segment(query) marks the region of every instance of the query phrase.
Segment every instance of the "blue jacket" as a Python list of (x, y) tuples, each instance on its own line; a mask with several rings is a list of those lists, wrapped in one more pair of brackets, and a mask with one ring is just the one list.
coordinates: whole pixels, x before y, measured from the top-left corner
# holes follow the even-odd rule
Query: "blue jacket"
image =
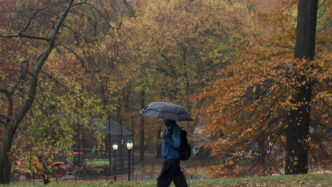
[(162, 157), (166, 159), (173, 158), (180, 158), (179, 151), (180, 144), (181, 138), (181, 131), (180, 127), (175, 124), (170, 125), (172, 126), (167, 127), (165, 131), (165, 135), (162, 142)]

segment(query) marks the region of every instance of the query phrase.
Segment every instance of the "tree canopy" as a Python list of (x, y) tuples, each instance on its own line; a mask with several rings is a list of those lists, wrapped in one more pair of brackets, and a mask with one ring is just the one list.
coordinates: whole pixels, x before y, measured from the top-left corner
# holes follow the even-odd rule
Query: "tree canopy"
[[(309, 161), (323, 167), (331, 163), (332, 159), (328, 147), (331, 143), (331, 135), (332, 114), (331, 107), (332, 11), (331, 0), (318, 1), (317, 8), (310, 4), (309, 9), (318, 10), (315, 28), (312, 56), (298, 56), (299, 45), (296, 45), (302, 32), (299, 28), (300, 17), (310, 14), (297, 8), (303, 1), (273, 0), (144, 0), (121, 1), (63, 0), (48, 1), (14, 0), (1, 0), (0, 5), (0, 177), (0, 183), (9, 183), (11, 170), (17, 171), (17, 161), (23, 158), (33, 160), (40, 152), (63, 151), (69, 162), (72, 158), (71, 149), (75, 144), (76, 125), (87, 122), (93, 116), (111, 117), (134, 132), (134, 142), (140, 142), (141, 158), (147, 145), (158, 144), (159, 138), (156, 134), (162, 127), (160, 121), (139, 116), (138, 111), (151, 101), (165, 101), (183, 105), (197, 119), (192, 123), (180, 124), (191, 133), (200, 125), (206, 130), (202, 136), (209, 138), (209, 143), (203, 147), (211, 150), (219, 164), (206, 169), (217, 176), (241, 176), (251, 174), (264, 175), (274, 173), (291, 173), (300, 161), (298, 157), (290, 154), (294, 147), (305, 147)], [(102, 135), (89, 126), (83, 126), (86, 131), (91, 132), (101, 148), (105, 149)], [(300, 141), (300, 145), (290, 146), (290, 140)], [(297, 123), (303, 126), (301, 133), (296, 133)], [(33, 152), (25, 155), (21, 152), (32, 148)], [(191, 135), (190, 140), (198, 139)]]

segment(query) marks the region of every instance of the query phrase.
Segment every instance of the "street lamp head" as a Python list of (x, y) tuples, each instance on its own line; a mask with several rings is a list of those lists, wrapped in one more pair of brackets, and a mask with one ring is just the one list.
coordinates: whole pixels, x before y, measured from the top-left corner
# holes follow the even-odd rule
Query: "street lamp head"
[(132, 150), (133, 146), (133, 143), (130, 141), (129, 140), (126, 144), (126, 146), (128, 150)]
[(115, 142), (112, 146), (112, 148), (115, 152), (116, 151), (118, 150), (118, 146)]

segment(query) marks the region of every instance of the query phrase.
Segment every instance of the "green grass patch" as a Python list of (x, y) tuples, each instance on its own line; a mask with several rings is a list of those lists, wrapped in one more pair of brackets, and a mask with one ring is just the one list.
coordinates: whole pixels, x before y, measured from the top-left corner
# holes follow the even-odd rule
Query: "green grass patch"
[(99, 165), (108, 165), (109, 164), (109, 160), (107, 159), (85, 159), (85, 161), (87, 164), (91, 164), (91, 163)]
[[(282, 187), (302, 187), (309, 186), (332, 187), (332, 174), (309, 174), (305, 175), (293, 175), (271, 176), (262, 177), (240, 178), (228, 178), (214, 179), (196, 180), (192, 180), (188, 181), (190, 187), (191, 186), (213, 187), (218, 186), (222, 187), (233, 186), (238, 186), (255, 187), (260, 186), (271, 187), (269, 186)], [(51, 184), (46, 186), (61, 186), (65, 187), (76, 186), (85, 187), (100, 186), (125, 187), (129, 186), (136, 187), (149, 187), (156, 186), (156, 181), (107, 181), (91, 181), (87, 182), (83, 181), (71, 182), (67, 181), (63, 181), (58, 184)], [(41, 184), (16, 183), (18, 184), (5, 185), (5, 187), (22, 187), (41, 186), (45, 186)]]

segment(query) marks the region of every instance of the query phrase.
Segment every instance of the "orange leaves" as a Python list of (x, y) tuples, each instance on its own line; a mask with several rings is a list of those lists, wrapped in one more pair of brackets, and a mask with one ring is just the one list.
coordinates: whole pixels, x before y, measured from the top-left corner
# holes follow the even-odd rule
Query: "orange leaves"
[[(331, 42), (329, 36), (332, 29), (325, 27), (326, 31), (322, 31), (317, 39), (322, 45), (318, 47), (318, 57), (313, 61), (299, 60), (293, 59), (293, 47), (295, 38), (296, 14), (297, 16), (296, 0), (293, 1), (277, 1), (273, 7), (269, 7), (269, 11), (241, 12), (245, 15), (242, 21), (246, 20), (246, 27), (241, 28), (244, 34), (238, 39), (238, 43), (233, 44), (236, 48), (235, 52), (236, 58), (229, 62), (219, 72), (218, 79), (213, 82), (210, 87), (196, 98), (201, 99), (208, 98), (211, 103), (208, 108), (204, 108), (202, 112), (209, 111), (203, 116), (209, 119), (206, 133), (218, 131), (222, 132), (223, 136), (212, 140), (209, 146), (219, 157), (224, 159), (224, 164), (217, 167), (211, 167), (210, 170), (220, 175), (230, 175), (235, 174), (234, 167), (225, 167), (231, 165), (241, 163), (239, 156), (248, 153), (249, 161), (261, 159), (263, 161), (282, 155), (282, 148), (286, 142), (286, 138), (283, 134), (286, 122), (286, 117), (289, 111), (298, 109), (304, 105), (310, 104), (312, 112), (312, 120), (317, 120), (315, 124), (323, 129), (323, 124), (331, 124), (330, 107), (332, 93), (330, 82), (332, 76), (331, 61), (332, 57), (326, 44)], [(312, 102), (302, 101), (295, 103), (293, 101), (299, 89), (311, 84), (315, 83)], [(325, 16), (331, 16), (331, 8), (327, 8)], [(268, 146), (272, 155), (266, 155)], [(259, 151), (253, 148), (258, 144)], [(280, 166), (277, 162), (273, 166)], [(314, 150), (319, 148), (313, 145)], [(233, 7), (234, 11), (239, 7)], [(318, 132), (323, 136), (324, 132)], [(229, 156), (224, 155), (231, 152)], [(235, 32), (230, 29), (230, 33)]]

